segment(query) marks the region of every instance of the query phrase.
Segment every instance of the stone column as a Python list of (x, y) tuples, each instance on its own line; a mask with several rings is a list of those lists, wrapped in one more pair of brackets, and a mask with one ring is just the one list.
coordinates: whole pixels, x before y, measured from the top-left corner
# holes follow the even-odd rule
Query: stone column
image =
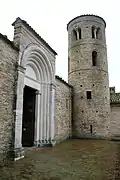
[(47, 87), (45, 82), (43, 90), (44, 96), (43, 109), (44, 116), (43, 117), (43, 130), (44, 128), (43, 133), (43, 139), (45, 144), (46, 142), (46, 137), (47, 139), (46, 134), (47, 136), (46, 131), (46, 124), (47, 126), (46, 122), (47, 118), (46, 120), (47, 113), (46, 109), (47, 105)]
[(16, 115), (15, 130), (15, 150), (14, 148), (15, 154), (15, 160), (19, 159), (23, 157), (24, 157), (24, 151), (22, 147), (22, 122), (23, 106), (23, 98), (24, 84), (24, 80), (25, 68), (24, 68), (20, 66), (18, 68), (18, 76), (17, 91), (16, 109)]
[(51, 137), (50, 133), (51, 125), (50, 121), (51, 119), (51, 109), (50, 105), (51, 99), (51, 85), (49, 84), (43, 83), (45, 84), (41, 84), (41, 93), (42, 91), (41, 97), (41, 101), (40, 99), (41, 103), (40, 108), (41, 110), (40, 115), (40, 119), (39, 126), (40, 132), (39, 147), (46, 146), (47, 146), (51, 145), (51, 141), (50, 138), (51, 140), (50, 136)]
[(40, 118), (41, 106), (40, 108), (41, 100), (41, 95), (40, 91), (36, 91), (36, 99), (35, 114), (35, 142), (34, 143), (37, 147), (39, 145), (40, 135), (40, 125), (39, 127), (40, 122)]
[(54, 113), (55, 99), (55, 85), (53, 84), (51, 84), (51, 93), (50, 108), (50, 116), (51, 114), (50, 119), (50, 136), (51, 142), (54, 147), (55, 144), (54, 138), (55, 134), (55, 130), (54, 117)]
[(96, 40), (96, 37), (97, 29), (95, 27), (94, 32), (94, 36)]
[(49, 143), (50, 135), (50, 131), (49, 133), (50, 129), (50, 84), (47, 84), (47, 143)]
[(79, 39), (79, 33), (78, 28), (76, 28), (77, 38), (78, 41)]
[(43, 103), (44, 99), (43, 95), (44, 89), (43, 88), (43, 84), (41, 84), (41, 98), (40, 102), (41, 100), (40, 107), (41, 105), (40, 110), (41, 108), (40, 115), (40, 122), (39, 126), (40, 130), (40, 144), (42, 144), (43, 136), (43, 114), (44, 116), (43, 111)]

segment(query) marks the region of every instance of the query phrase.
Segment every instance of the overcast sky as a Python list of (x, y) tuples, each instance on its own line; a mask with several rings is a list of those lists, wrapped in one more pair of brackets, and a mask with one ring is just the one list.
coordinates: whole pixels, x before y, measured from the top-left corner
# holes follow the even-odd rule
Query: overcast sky
[(48, 42), (48, 43), (58, 54), (56, 61), (56, 74), (63, 78), (63, 79), (67, 81), (68, 64), (67, 62), (68, 58), (67, 31), (66, 26), (69, 21), (73, 18), (80, 15), (85, 14), (93, 14), (98, 15), (104, 18), (107, 24), (106, 31), (106, 36), (108, 51), (109, 78), (110, 86), (116, 86), (116, 92), (120, 91), (120, 53), (119, 55), (120, 49), (120, 4), (119, 0), (78, 0), (19, 0), (0, 0), (0, 7), (1, 5), (0, 14), (0, 33), (7, 35), (10, 40), (14, 39), (13, 38), (13, 27), (11, 26), (12, 22), (17, 18), (15, 17), (20, 17), (28, 22), (43, 39)]

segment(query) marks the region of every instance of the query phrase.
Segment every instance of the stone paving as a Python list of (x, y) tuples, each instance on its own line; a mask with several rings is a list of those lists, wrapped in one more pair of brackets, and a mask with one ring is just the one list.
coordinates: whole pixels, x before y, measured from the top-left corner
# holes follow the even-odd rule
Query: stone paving
[(0, 180), (57, 180), (120, 180), (120, 143), (116, 142), (100, 140), (67, 140), (53, 148), (39, 149), (41, 148), (30, 148), (26, 149), (26, 156), (25, 158), (14, 163), (1, 169), (0, 170)]

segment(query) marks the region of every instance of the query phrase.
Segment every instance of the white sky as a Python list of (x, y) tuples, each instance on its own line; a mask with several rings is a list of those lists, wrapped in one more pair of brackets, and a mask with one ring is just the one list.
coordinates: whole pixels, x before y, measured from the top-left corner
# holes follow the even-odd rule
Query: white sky
[(67, 81), (68, 52), (67, 37), (67, 31), (66, 27), (68, 22), (73, 18), (80, 15), (85, 14), (93, 14), (98, 15), (104, 18), (107, 24), (106, 31), (106, 36), (108, 51), (109, 78), (110, 86), (116, 86), (116, 92), (120, 91), (120, 58), (119, 60), (120, 44), (120, 4), (119, 0), (78, 0), (19, 0), (0, 0), (0, 33), (7, 35), (10, 40), (14, 39), (13, 38), (13, 27), (11, 26), (12, 22), (17, 18), (15, 17), (20, 17), (28, 22), (35, 30), (58, 54), (56, 61), (56, 74), (63, 78), (63, 79)]

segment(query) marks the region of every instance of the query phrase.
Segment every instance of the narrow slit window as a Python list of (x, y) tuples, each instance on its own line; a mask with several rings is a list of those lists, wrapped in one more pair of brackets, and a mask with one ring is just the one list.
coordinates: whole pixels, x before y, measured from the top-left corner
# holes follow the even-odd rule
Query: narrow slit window
[(98, 52), (94, 51), (92, 53), (92, 64), (93, 66), (97, 66), (97, 53)]
[(90, 131), (91, 135), (93, 133), (93, 129), (91, 124), (90, 126)]
[(79, 38), (80, 40), (81, 38), (81, 28), (78, 28)]
[(77, 33), (74, 29), (72, 32), (72, 39), (73, 41), (77, 40)]
[(92, 38), (95, 38), (95, 29), (96, 28), (92, 27)]
[(69, 107), (69, 102), (67, 98), (66, 100), (66, 109), (70, 108)]
[(68, 73), (70, 70), (70, 58), (68, 56)]
[(91, 95), (91, 91), (87, 91), (86, 94), (87, 92), (87, 99), (92, 99)]

